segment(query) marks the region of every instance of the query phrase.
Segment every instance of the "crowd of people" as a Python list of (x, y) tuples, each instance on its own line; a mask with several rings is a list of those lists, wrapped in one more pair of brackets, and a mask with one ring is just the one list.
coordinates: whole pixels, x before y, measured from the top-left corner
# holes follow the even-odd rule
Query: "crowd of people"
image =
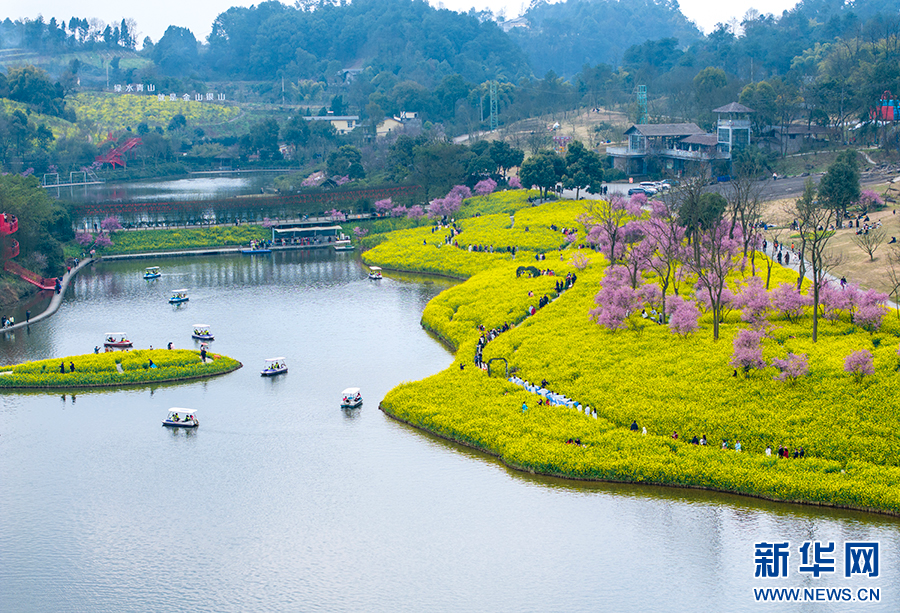
[[(802, 447), (796, 448), (791, 452), (789, 448), (784, 446), (779, 446), (777, 452), (777, 457), (790, 458), (796, 459), (805, 457), (805, 452)], [(727, 450), (732, 448), (737, 452), (743, 452), (741, 440), (736, 440), (732, 446), (728, 439), (723, 438), (719, 446), (723, 450)], [(705, 446), (709, 445), (707, 436), (704, 434), (698, 438), (695, 434), (689, 442), (692, 445)], [(636, 432), (641, 429), (635, 419), (629, 428), (632, 432)], [(772, 448), (769, 444), (765, 450), (765, 455), (768, 457), (772, 456)], [(677, 431), (673, 431), (671, 438), (674, 440), (681, 440)], [(643, 426), (642, 431), (643, 436), (647, 434), (647, 428)]]

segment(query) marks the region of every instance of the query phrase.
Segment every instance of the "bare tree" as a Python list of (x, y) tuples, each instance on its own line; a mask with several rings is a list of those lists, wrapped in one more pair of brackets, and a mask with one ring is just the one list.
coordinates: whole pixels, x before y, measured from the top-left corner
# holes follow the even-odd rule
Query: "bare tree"
[(885, 232), (879, 228), (872, 228), (850, 237), (852, 242), (858, 247), (869, 255), (870, 261), (874, 261), (874, 253), (885, 240)]
[(835, 232), (832, 226), (836, 215), (835, 209), (820, 205), (816, 197), (816, 188), (813, 182), (807, 178), (803, 194), (787, 212), (794, 217), (799, 231), (801, 247), (800, 263), (801, 273), (798, 282), (798, 290), (805, 274), (805, 261), (807, 253), (812, 271), (813, 317), (812, 342), (817, 341), (819, 299), (821, 286), (824, 282), (827, 272), (840, 262), (840, 257), (832, 252), (826, 250), (827, 244)]

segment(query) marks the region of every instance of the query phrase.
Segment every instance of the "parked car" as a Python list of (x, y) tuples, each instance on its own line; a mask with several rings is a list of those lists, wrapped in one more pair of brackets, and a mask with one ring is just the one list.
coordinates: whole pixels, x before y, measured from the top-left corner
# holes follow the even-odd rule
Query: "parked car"
[(633, 187), (628, 190), (628, 195), (643, 194), (648, 196), (653, 194), (646, 188), (640, 187)]

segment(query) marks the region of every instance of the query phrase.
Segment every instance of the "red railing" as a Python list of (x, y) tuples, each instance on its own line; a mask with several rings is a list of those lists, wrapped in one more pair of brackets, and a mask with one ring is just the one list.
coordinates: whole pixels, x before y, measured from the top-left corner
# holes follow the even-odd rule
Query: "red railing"
[(2, 259), (6, 260), (17, 257), (20, 252), (20, 247), (18, 241), (10, 239), (10, 240), (4, 242), (2, 253)]
[(15, 216), (4, 213), (0, 217), (0, 235), (6, 236), (15, 233), (18, 228), (18, 221)]
[[(31, 271), (26, 269), (14, 262), (7, 260), (4, 264), (3, 269), (18, 276), (24, 280), (44, 290), (54, 290), (56, 286), (56, 278), (44, 278)], [(18, 243), (15, 244), (16, 250), (18, 253)]]

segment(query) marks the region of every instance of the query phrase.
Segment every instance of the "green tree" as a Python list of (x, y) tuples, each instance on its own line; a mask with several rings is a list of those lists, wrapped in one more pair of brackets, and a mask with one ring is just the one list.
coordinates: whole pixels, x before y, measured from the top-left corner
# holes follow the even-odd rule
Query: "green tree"
[(357, 179), (366, 177), (362, 165), (362, 155), (358, 148), (351, 145), (344, 145), (339, 148), (328, 155), (327, 162), (327, 171), (330, 176), (348, 176), (352, 179)]
[(60, 117), (64, 117), (65, 105), (62, 85), (51, 82), (45, 71), (30, 65), (19, 68), (9, 68), (7, 76), (8, 98), (34, 106), (41, 113)]
[(562, 182), (565, 189), (576, 189), (576, 200), (580, 198), (580, 189), (586, 189), (591, 193), (598, 193), (602, 185), (604, 173), (602, 160), (598, 154), (585, 148), (581, 141), (574, 141), (569, 145), (565, 160), (566, 167)]
[(508, 170), (521, 165), (524, 159), (524, 151), (514, 148), (504, 141), (492, 141), (488, 150), (488, 155), (495, 165), (501, 175), (505, 178)]
[(839, 219), (843, 219), (846, 215), (848, 207), (853, 203), (859, 200), (860, 194), (860, 178), (856, 152), (852, 150), (846, 150), (837, 157), (834, 163), (830, 166), (821, 180), (818, 189), (819, 197), (825, 205), (837, 211)]
[(160, 40), (152, 49), (151, 56), (154, 62), (164, 74), (172, 76), (182, 76), (187, 74), (197, 66), (199, 58), (198, 42), (190, 30), (176, 26), (169, 26)]
[(73, 236), (70, 219), (64, 208), (53, 200), (41, 186), (36, 178), (10, 175), (0, 177), (0, 201), (4, 212), (18, 217), (19, 226), (14, 238), (18, 241), (20, 248), (19, 260), (25, 262), (47, 261), (45, 269), (37, 272), (43, 274), (56, 275), (64, 271), (64, 257), (60, 241), (70, 240)]
[(563, 176), (566, 166), (564, 159), (552, 152), (543, 151), (525, 160), (520, 167), (519, 176), (523, 186), (528, 187), (537, 186), (541, 192), (542, 196), (546, 196), (549, 190), (553, 189)]

